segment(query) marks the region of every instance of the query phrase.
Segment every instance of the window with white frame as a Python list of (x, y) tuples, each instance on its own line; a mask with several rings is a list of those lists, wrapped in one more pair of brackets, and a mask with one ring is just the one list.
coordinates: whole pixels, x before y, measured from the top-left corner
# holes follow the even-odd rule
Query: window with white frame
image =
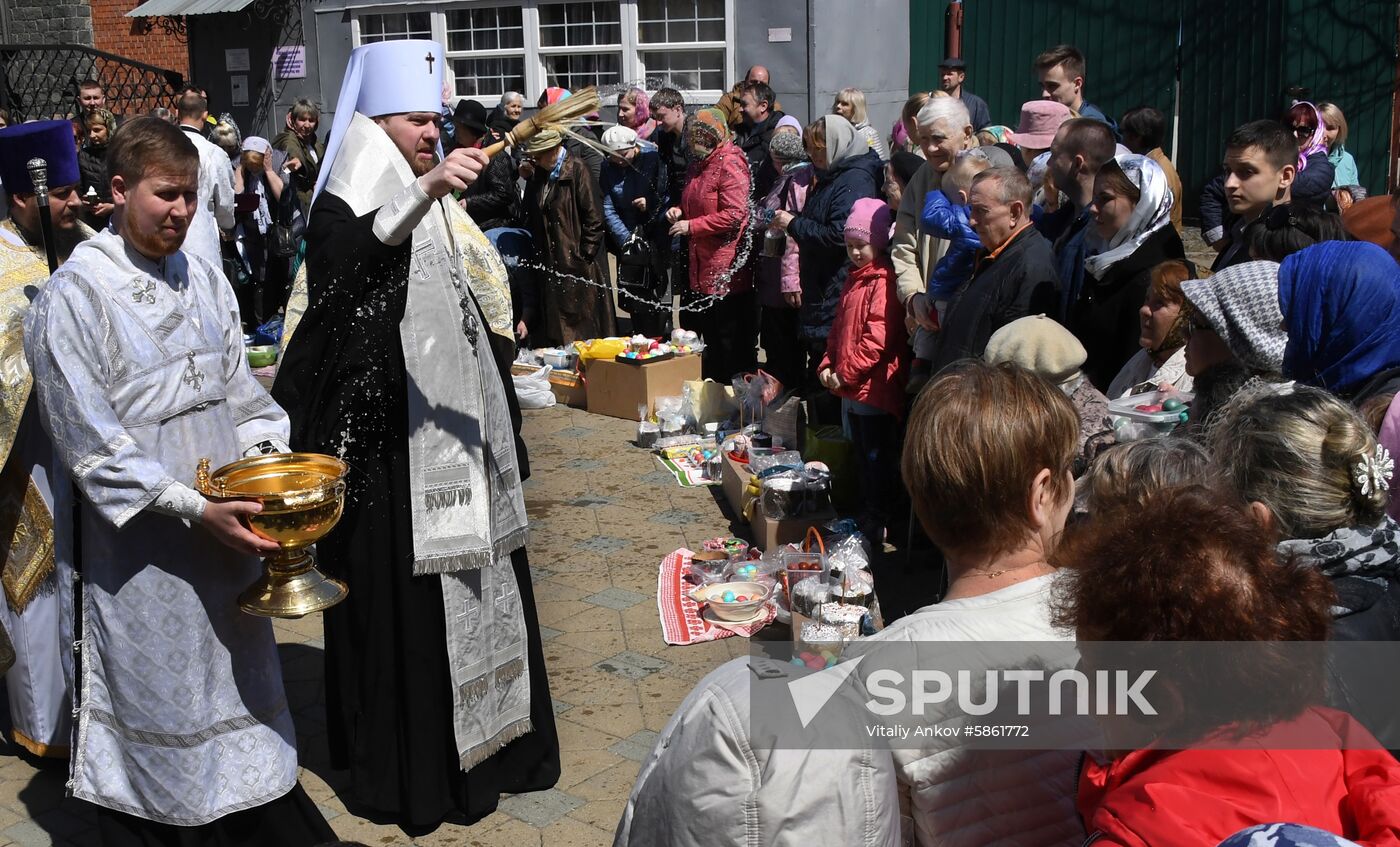
[(476, 98), (486, 96), (499, 97), (508, 91), (522, 91), (525, 87), (525, 43), (522, 9), (518, 6), (489, 6), (449, 10), (445, 12), (445, 43), (449, 66), (453, 73), (456, 95)]
[(359, 19), (360, 31), (360, 44), (391, 40), (423, 39), (432, 38), (431, 17), (429, 12), (413, 12), (399, 13), (388, 12), (362, 15)]
[(671, 87), (681, 91), (725, 89), (727, 44), (724, 0), (640, 0), (637, 5), (639, 57), (648, 89)]
[(356, 45), (392, 39), (430, 38), (444, 43), (455, 93), (493, 106), (506, 91), (520, 91), (532, 102), (545, 87), (559, 86), (573, 90), (590, 85), (609, 88), (636, 82), (651, 90), (668, 86), (682, 91), (695, 102), (711, 102), (726, 90), (734, 74), (733, 0), (460, 0), (430, 9), (397, 11), (390, 5), (357, 11), (351, 26)]

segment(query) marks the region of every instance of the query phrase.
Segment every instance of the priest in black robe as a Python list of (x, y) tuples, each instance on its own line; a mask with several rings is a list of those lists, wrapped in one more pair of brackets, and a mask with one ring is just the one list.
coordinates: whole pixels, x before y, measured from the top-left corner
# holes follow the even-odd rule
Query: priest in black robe
[(273, 393), (291, 416), (293, 449), (341, 455), (350, 466), (344, 516), (317, 548), (320, 568), (349, 585), (348, 600), (324, 612), (328, 731), (332, 767), (350, 770), (350, 784), (341, 795), (352, 812), (419, 834), (447, 820), (473, 822), (495, 811), (500, 795), (548, 789), (560, 776), (559, 749), (524, 541), (526, 530), (520, 484), (528, 471), (509, 364), (513, 358), (508, 275), (486, 238), (450, 199), (478, 176), (486, 160), (479, 150), (461, 149), (439, 156), (437, 100), (443, 66), (443, 46), (427, 40), (370, 44), (352, 52), (306, 234), (308, 306), (297, 332), (286, 347)]

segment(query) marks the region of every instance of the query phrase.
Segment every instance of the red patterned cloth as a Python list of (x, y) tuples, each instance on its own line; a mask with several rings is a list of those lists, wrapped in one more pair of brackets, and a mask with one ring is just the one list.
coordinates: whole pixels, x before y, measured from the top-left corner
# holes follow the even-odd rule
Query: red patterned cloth
[(700, 606), (687, 595), (697, 583), (691, 583), (684, 577), (689, 570), (692, 551), (682, 548), (666, 556), (659, 567), (657, 601), (664, 639), (667, 644), (679, 646), (716, 640), (736, 635), (750, 637), (773, 621), (777, 611), (771, 603), (766, 607), (764, 616), (751, 624), (729, 628), (715, 625), (701, 617)]

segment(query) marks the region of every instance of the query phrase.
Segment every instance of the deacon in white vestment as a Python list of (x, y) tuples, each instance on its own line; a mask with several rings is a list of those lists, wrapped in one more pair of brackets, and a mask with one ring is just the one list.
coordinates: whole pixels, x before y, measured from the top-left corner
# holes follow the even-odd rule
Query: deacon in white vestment
[(0, 547), (3, 553), (5, 603), (0, 604), (0, 618), (15, 647), (15, 664), (4, 677), (11, 715), (10, 737), (15, 743), (38, 756), (67, 758), (72, 727), (71, 702), (63, 665), (72, 652), (63, 648), (59, 619), (59, 592), (68, 589), (71, 576), (56, 569), (53, 553), (53, 500), (46, 466), (51, 452), (31, 399), (32, 380), (22, 348), (22, 322), (32, 300), (50, 275), (34, 190), (26, 165), (32, 157), (46, 161), (49, 186), (48, 202), (58, 260), (65, 260), (76, 244), (94, 234), (82, 222), (78, 164), (68, 121), (43, 121), (0, 129), (0, 180), (7, 186), (9, 218), (0, 224), (0, 466)]
[[(54, 445), (56, 474), (73, 484), (54, 484), (56, 556), (72, 562), (77, 538), (77, 579), (64, 620), (76, 644), (74, 697), (77, 726), (68, 786), (71, 795), (96, 805), (99, 835), (105, 844), (174, 843), (166, 827), (204, 827), (200, 842), (310, 846), (335, 836), (298, 784), (295, 739), (270, 620), (241, 613), (236, 596), (260, 574), (259, 554), (277, 549), (238, 522), (256, 503), (207, 500), (190, 488), (197, 462), (207, 456), (215, 467), (253, 453), (285, 449), (288, 418), (250, 374), (234, 294), (215, 265), (180, 250), (195, 205), (198, 158), (179, 130), (155, 118), (138, 118), (125, 124), (109, 152), (116, 226), (83, 243), (41, 291), (25, 321), (25, 348), (40, 401), (40, 418)], [(80, 494), (76, 522), (71, 499)]]

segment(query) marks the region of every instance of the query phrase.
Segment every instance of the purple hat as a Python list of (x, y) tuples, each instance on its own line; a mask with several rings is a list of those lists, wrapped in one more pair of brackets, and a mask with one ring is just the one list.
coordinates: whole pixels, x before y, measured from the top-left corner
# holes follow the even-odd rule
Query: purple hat
[(1025, 102), (1021, 108), (1020, 121), (1014, 133), (1014, 143), (1022, 147), (1034, 149), (1046, 149), (1050, 147), (1054, 137), (1061, 124), (1073, 117), (1072, 111), (1065, 105), (1056, 101), (1042, 99)]
[(35, 190), (27, 169), (27, 162), (35, 157), (46, 161), (48, 185), (52, 188), (77, 184), (80, 180), (76, 148), (73, 139), (73, 124), (67, 120), (49, 120), (20, 124), (0, 129), (0, 183), (8, 194), (32, 194)]

